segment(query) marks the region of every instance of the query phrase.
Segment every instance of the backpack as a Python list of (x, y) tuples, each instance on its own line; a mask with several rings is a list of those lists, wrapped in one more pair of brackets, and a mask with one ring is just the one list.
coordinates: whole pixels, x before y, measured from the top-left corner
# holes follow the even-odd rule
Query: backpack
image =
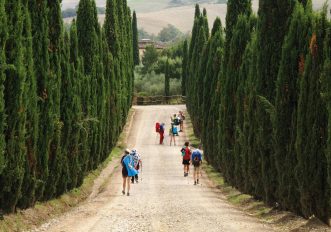
[(176, 117), (174, 120), (174, 125), (179, 125), (180, 124), (180, 120)]
[(179, 133), (178, 132), (177, 127), (174, 126), (172, 129), (172, 133), (175, 135)]
[(192, 162), (193, 166), (197, 167), (200, 165), (200, 161), (198, 157), (199, 156), (195, 156)]
[(156, 132), (159, 133), (160, 131), (160, 123), (158, 121), (155, 126)]
[(182, 156), (185, 156), (186, 150), (186, 148), (184, 147), (182, 147), (181, 152)]

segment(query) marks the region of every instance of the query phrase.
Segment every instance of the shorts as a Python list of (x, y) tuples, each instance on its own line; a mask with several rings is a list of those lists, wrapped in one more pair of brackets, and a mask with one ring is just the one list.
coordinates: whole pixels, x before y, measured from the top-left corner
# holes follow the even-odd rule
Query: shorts
[(185, 165), (190, 165), (190, 160), (187, 160), (183, 159), (182, 164)]
[(200, 172), (200, 165), (198, 166), (194, 166), (194, 171), (199, 172)]
[(122, 176), (123, 178), (128, 177), (128, 172), (125, 166), (124, 168), (123, 166), (122, 171)]

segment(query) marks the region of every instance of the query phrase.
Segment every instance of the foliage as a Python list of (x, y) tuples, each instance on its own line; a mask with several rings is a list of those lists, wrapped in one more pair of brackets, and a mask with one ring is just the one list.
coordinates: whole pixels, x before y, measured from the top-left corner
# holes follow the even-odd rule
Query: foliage
[(77, 23), (75, 19), (68, 30), (63, 30), (60, 0), (41, 1), (37, 0), (19, 0), (15, 2), (0, 0), (0, 129), (0, 212), (13, 213), (19, 208), (27, 208), (35, 205), (36, 201), (51, 199), (81, 185), (85, 176), (107, 158), (116, 141), (123, 126), (132, 103), (133, 87), (133, 33), (131, 13), (125, 2), (115, 2), (116, 9), (112, 7), (113, 1), (108, 1), (106, 22), (103, 28), (99, 25), (97, 16), (98, 10), (94, 0), (81, 0), (77, 10)]
[(164, 42), (170, 42), (178, 40), (182, 35), (183, 37), (183, 33), (178, 29), (174, 26), (170, 24), (168, 24), (167, 27), (163, 28), (159, 33), (157, 37), (159, 41)]
[(226, 19), (226, 33), (224, 41), (220, 21), (215, 21), (211, 35), (207, 33), (208, 26), (204, 23), (208, 13), (204, 10), (202, 14), (198, 5), (196, 7), (191, 41), (187, 52), (184, 44), (182, 76), (186, 78), (182, 83), (187, 95), (187, 107), (191, 117), (195, 133), (199, 136), (204, 145), (205, 158), (222, 173), (227, 183), (244, 192), (264, 201), (271, 206), (275, 206), (295, 212), (308, 218), (314, 215), (328, 224), (331, 215), (330, 186), (331, 161), (330, 154), (330, 42), (330, 21), (326, 16), (326, 10), (313, 14), (311, 1), (260, 1), (258, 17), (251, 14), (251, 1), (235, 0), (228, 2), (228, 11)]

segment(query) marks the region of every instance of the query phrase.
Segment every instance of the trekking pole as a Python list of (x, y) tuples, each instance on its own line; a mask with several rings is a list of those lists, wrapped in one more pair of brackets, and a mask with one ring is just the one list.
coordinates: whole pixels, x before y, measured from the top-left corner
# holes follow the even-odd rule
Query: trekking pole
[(143, 169), (143, 165), (141, 161), (141, 176), (140, 174), (141, 178), (141, 183), (142, 181), (142, 177)]

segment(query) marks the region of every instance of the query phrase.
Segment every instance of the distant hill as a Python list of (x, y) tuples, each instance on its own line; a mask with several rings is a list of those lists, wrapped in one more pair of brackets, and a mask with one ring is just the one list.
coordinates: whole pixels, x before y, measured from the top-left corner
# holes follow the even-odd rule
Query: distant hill
[[(196, 3), (200, 4), (201, 8), (206, 8), (207, 10), (210, 28), (213, 22), (216, 17), (220, 17), (224, 27), (225, 23), (226, 9), (227, 9), (226, 0), (152, 0), (128, 0), (128, 4), (132, 10), (136, 10), (138, 21), (138, 27), (143, 29), (150, 34), (156, 34), (169, 24), (172, 24), (184, 33), (190, 31), (193, 25), (194, 7)], [(323, 0), (313, 0), (314, 9), (320, 9), (323, 5), (325, 1)], [(257, 12), (258, 6), (258, 0), (252, 0), (253, 11)], [(98, 6), (105, 6), (105, 0), (96, 0)], [(71, 4), (76, 1), (78, 4), (78, 0), (61, 0), (65, 4), (71, 2)], [(102, 13), (99, 17), (101, 22), (103, 22), (105, 17)], [(72, 17), (65, 19), (65, 22), (72, 22)]]

